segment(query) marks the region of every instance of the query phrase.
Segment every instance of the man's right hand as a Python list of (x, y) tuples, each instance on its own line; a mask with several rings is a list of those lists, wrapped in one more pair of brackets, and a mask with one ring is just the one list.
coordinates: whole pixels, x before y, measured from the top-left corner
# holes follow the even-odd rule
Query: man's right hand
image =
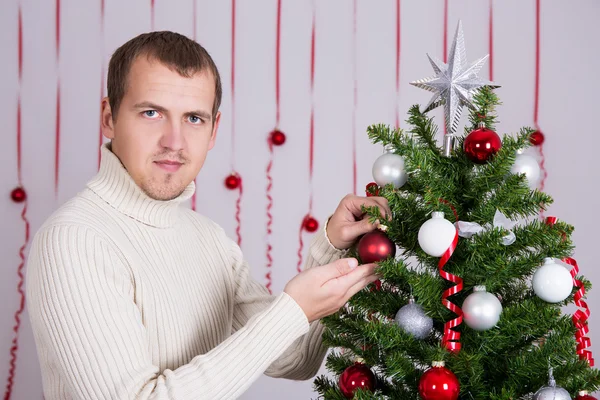
[(336, 312), (355, 294), (366, 286), (380, 278), (375, 274), (376, 264), (366, 264), (358, 266), (358, 261), (353, 258), (345, 258), (326, 265), (312, 268), (302, 272), (288, 282), (283, 291), (295, 300), (305, 313), (308, 319), (309, 323)]

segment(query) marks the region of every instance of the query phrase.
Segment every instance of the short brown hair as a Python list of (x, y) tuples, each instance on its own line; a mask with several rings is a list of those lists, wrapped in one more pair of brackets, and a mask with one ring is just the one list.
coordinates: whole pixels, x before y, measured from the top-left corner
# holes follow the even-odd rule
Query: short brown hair
[(212, 111), (213, 121), (220, 106), (222, 94), (222, 87), (219, 73), (215, 64), (208, 52), (198, 43), (181, 34), (169, 31), (157, 31), (138, 35), (121, 46), (113, 53), (109, 63), (107, 82), (108, 97), (114, 119), (116, 119), (117, 112), (126, 90), (128, 75), (132, 65), (138, 56), (146, 55), (149, 59), (158, 61), (185, 77), (190, 77), (197, 73), (209, 70), (215, 80), (215, 98)]

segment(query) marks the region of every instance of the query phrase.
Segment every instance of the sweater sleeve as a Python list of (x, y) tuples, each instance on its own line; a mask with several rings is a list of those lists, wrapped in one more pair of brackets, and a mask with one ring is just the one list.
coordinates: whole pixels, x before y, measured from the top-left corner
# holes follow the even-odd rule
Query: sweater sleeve
[(148, 337), (139, 309), (134, 302), (135, 286), (123, 257), (108, 241), (88, 228), (79, 226), (48, 226), (39, 231), (34, 239), (29, 257), (27, 277), (27, 303), (39, 357), (43, 369), (54, 376), (59, 375), (59, 387), (45, 387), (46, 393), (59, 393), (61, 398), (97, 399), (232, 399), (239, 396), (298, 338), (310, 329), (305, 315), (292, 298), (284, 294), (275, 297), (269, 305), (254, 315), (234, 334), (206, 354), (196, 356), (188, 363), (174, 370), (160, 370), (151, 360)]
[[(322, 343), (323, 326), (319, 321), (315, 321), (310, 324), (310, 330), (305, 334), (293, 342), (277, 360), (273, 362), (265, 372), (265, 374), (272, 377), (299, 380), (310, 379), (317, 373), (323, 362), (327, 349)], [(250, 277), (248, 264), (244, 261), (240, 248), (232, 241), (231, 254), (236, 276), (236, 293), (233, 324), (234, 330), (243, 327), (247, 321), (270, 304), (273, 300), (264, 286), (256, 282)], [(346, 252), (334, 248), (330, 243), (324, 228), (313, 238), (305, 265), (305, 269), (327, 264), (344, 256)]]

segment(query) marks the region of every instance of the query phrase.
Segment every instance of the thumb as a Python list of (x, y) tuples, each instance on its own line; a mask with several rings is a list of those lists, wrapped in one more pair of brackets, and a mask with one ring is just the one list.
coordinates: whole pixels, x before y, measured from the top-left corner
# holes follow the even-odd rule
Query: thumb
[(349, 273), (355, 269), (358, 265), (358, 260), (354, 258), (343, 258), (331, 263), (323, 266), (317, 269), (322, 277), (324, 283), (328, 281), (345, 275)]

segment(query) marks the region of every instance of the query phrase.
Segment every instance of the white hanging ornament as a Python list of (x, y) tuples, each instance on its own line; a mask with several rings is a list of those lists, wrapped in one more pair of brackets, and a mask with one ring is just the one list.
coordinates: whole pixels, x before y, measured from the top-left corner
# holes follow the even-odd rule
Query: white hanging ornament
[(563, 301), (571, 294), (573, 287), (573, 280), (571, 275), (567, 268), (559, 264), (556, 264), (552, 258), (544, 258), (544, 264), (533, 274), (532, 284), (535, 294), (543, 300), (550, 303), (557, 303)]
[(409, 303), (401, 308), (397, 313), (395, 319), (396, 323), (406, 332), (412, 335), (418, 339), (425, 339), (431, 331), (433, 327), (433, 321), (423, 310), (421, 305), (415, 303), (415, 299), (412, 295), (409, 299)]
[(486, 291), (486, 287), (482, 285), (480, 286), (475, 286), (473, 293), (468, 296), (463, 303), (462, 307), (465, 323), (471, 328), (478, 331), (483, 331), (495, 327), (499, 320), (502, 312), (502, 306), (498, 298), (493, 294)]
[(556, 385), (552, 372), (552, 367), (549, 370), (549, 381), (548, 386), (541, 387), (534, 395), (532, 400), (571, 400), (571, 397), (568, 391), (561, 387)]
[(431, 256), (436, 257), (442, 256), (447, 249), (451, 246), (457, 231), (454, 225), (449, 221), (444, 218), (444, 213), (442, 212), (436, 211), (431, 213), (432, 217), (428, 220), (420, 227), (418, 234), (418, 241), (420, 246), (424, 252)]
[(407, 175), (404, 158), (399, 155), (394, 153), (390, 147), (386, 147), (384, 154), (377, 158), (372, 167), (372, 174), (376, 183), (381, 187), (391, 183), (396, 189), (401, 187), (407, 182)]
[(525, 174), (530, 189), (534, 189), (537, 188), (540, 181), (541, 173), (541, 169), (536, 159), (532, 155), (525, 154), (521, 151), (518, 151), (515, 161), (511, 168), (511, 173), (516, 174)]

